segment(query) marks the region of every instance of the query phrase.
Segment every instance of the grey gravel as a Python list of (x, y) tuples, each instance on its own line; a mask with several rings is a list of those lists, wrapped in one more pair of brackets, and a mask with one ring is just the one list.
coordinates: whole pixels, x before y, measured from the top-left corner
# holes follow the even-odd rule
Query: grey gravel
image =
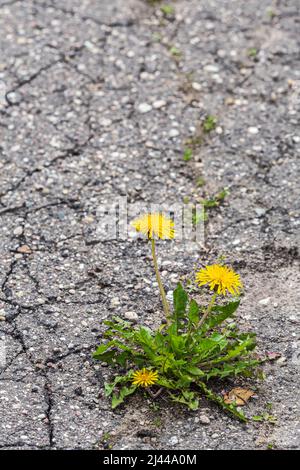
[[(109, 435), (109, 444), (115, 449), (265, 449), (269, 448), (292, 449), (300, 447), (299, 388), (299, 228), (300, 224), (299, 147), (300, 104), (299, 1), (271, 2), (267, 0), (176, 0), (175, 14), (164, 18), (157, 3), (154, 7), (144, 0), (64, 0), (45, 0), (0, 1), (0, 220), (0, 284), (0, 335), (5, 337), (6, 363), (0, 372), (0, 449), (103, 449), (103, 435)], [(97, 225), (97, 206), (126, 195), (129, 203), (144, 201), (170, 205), (188, 199), (193, 203), (216, 194), (225, 187), (231, 192), (224, 202), (207, 214), (205, 247), (193, 249), (176, 242), (159, 244), (159, 261), (168, 293), (182, 276), (194, 278), (194, 268), (202, 263), (215, 262), (222, 253), (241, 275), (246, 289), (236, 321), (244, 328), (257, 332), (259, 352), (279, 353), (282, 358), (263, 367), (267, 378), (262, 382), (241, 381), (240, 385), (256, 387), (256, 397), (244, 409), (248, 416), (269, 412), (277, 418), (275, 425), (267, 421), (240, 424), (203, 399), (196, 413), (168, 403), (160, 396), (154, 408), (152, 399), (138, 395), (125, 406), (113, 412), (103, 392), (103, 383), (110, 378), (110, 368), (92, 361), (91, 354), (101, 339), (106, 318), (134, 311), (137, 321), (153, 327), (161, 324), (162, 310), (150, 260), (149, 244), (141, 240), (102, 240)], [(217, 117), (217, 127), (199, 143), (199, 130), (207, 114)], [(190, 162), (182, 161), (187, 141), (198, 138)], [(229, 390), (238, 382), (228, 381), (219, 390)], [(25, 244), (29, 249), (18, 251)]]

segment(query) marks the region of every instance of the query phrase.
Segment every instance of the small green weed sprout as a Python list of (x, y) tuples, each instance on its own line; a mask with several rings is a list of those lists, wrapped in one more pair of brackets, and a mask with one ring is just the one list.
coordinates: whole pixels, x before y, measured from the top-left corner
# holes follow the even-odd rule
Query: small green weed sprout
[(203, 123), (203, 129), (205, 133), (208, 133), (212, 131), (216, 128), (217, 123), (217, 119), (215, 116), (209, 115), (207, 115)]
[(187, 148), (184, 150), (183, 159), (183, 160), (187, 162), (191, 160), (193, 156), (193, 152), (191, 148)]
[(218, 194), (213, 197), (209, 199), (206, 199), (202, 201), (204, 208), (208, 209), (218, 207), (225, 199), (230, 193), (228, 189), (224, 188)]
[(197, 410), (203, 396), (216, 403), (224, 410), (242, 421), (247, 421), (246, 415), (233, 403), (226, 403), (221, 395), (214, 391), (214, 384), (221, 379), (239, 376), (251, 376), (260, 362), (253, 354), (256, 345), (255, 334), (251, 332), (240, 332), (235, 324), (228, 325), (227, 320), (233, 317), (240, 304), (239, 295), (242, 288), (240, 277), (230, 268), (222, 264), (209, 265), (199, 270), (194, 280), (200, 290), (208, 285), (212, 294), (208, 304), (198, 303), (195, 299), (190, 297), (186, 289), (179, 282), (173, 294), (173, 308), (169, 305), (161, 279), (157, 263), (155, 238), (173, 239), (175, 234), (173, 221), (160, 213), (150, 213), (143, 216), (132, 223), (136, 230), (144, 234), (150, 242), (154, 268), (161, 296), (165, 319), (163, 324), (156, 329), (141, 325), (136, 325), (117, 317), (105, 322), (107, 329), (104, 334), (104, 340), (93, 354), (94, 359), (104, 361), (116, 369), (116, 374), (113, 381), (105, 384), (105, 394), (112, 399), (112, 408), (119, 406), (126, 398), (142, 389), (154, 399), (162, 393), (172, 401), (186, 406), (192, 410)]
[(257, 54), (258, 54), (258, 50), (256, 48), (252, 47), (253, 48), (249, 48), (247, 52), (247, 55), (252, 58), (256, 58)]
[(167, 16), (171, 16), (174, 15), (175, 11), (175, 9), (173, 5), (167, 4), (165, 4), (161, 6), (160, 9), (163, 14)]
[(182, 54), (179, 48), (175, 46), (171, 46), (169, 50), (170, 54), (173, 56), (178, 58), (181, 57)]

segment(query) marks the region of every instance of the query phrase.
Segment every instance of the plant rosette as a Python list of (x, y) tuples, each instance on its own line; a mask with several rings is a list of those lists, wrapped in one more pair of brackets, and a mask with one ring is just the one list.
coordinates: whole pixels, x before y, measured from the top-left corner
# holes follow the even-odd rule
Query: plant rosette
[[(248, 377), (254, 374), (260, 361), (253, 353), (256, 346), (255, 334), (251, 332), (240, 332), (235, 324), (228, 324), (227, 320), (234, 315), (240, 304), (239, 295), (242, 288), (240, 277), (229, 267), (219, 264), (209, 265), (197, 271), (195, 280), (200, 288), (208, 286), (211, 292), (211, 299), (208, 305), (199, 305), (195, 299), (190, 298), (183, 286), (179, 283), (173, 293), (173, 310), (169, 306), (159, 272), (155, 248), (155, 238), (173, 239), (175, 235), (173, 222), (161, 214), (147, 214), (132, 223), (136, 230), (145, 234), (150, 241), (155, 272), (160, 291), (165, 318), (165, 324), (156, 329), (136, 325), (117, 317), (104, 322), (107, 328), (104, 334), (105, 341), (99, 345), (93, 355), (94, 359), (102, 361), (117, 369), (125, 370), (125, 373), (117, 374), (112, 382), (105, 384), (105, 396), (111, 396), (113, 410), (129, 396), (144, 388), (154, 398), (163, 392), (173, 401), (185, 405), (192, 410), (198, 410), (200, 398), (204, 396), (216, 403), (223, 409), (242, 421), (248, 421), (243, 412), (233, 403), (226, 403), (221, 395), (214, 392), (212, 388), (214, 381), (240, 375)], [(224, 300), (228, 295), (232, 296), (224, 305)]]

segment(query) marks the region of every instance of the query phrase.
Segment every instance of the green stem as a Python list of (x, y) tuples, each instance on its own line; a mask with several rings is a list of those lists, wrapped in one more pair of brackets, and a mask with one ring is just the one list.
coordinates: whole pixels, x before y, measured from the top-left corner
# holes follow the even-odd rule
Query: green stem
[(210, 314), (213, 307), (214, 306), (217, 295), (218, 295), (216, 291), (213, 295), (211, 300), (206, 311), (200, 320), (198, 324), (198, 328), (200, 328), (202, 326), (206, 319), (209, 315)]
[(158, 268), (155, 246), (155, 239), (153, 238), (152, 237), (151, 242), (152, 254), (155, 271), (156, 277), (158, 284), (162, 301), (164, 311), (167, 321), (169, 321), (170, 315), (170, 311), (168, 302), (166, 296), (165, 291), (163, 286)]
[(211, 390), (202, 382), (198, 380), (197, 384), (202, 390), (202, 391), (207, 398), (215, 402), (222, 408), (232, 414), (241, 421), (243, 422), (247, 422), (248, 421), (244, 414), (238, 411), (235, 405), (231, 404), (226, 404), (222, 398), (217, 395)]

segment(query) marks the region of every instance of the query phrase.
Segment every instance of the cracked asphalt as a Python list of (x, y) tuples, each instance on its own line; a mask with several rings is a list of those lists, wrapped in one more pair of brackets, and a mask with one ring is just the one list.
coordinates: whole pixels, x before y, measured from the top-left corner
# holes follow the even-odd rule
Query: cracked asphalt
[[(299, 250), (300, 196), (299, 173), (300, 139), (300, 9), (299, 0), (174, 0), (174, 12), (162, 13), (159, 1), (154, 6), (145, 0), (0, 0), (0, 241), (0, 343), (6, 347), (6, 363), (0, 363), (0, 449), (101, 449), (110, 446), (116, 449), (291, 449), (300, 447), (299, 402), (300, 335), (299, 330)], [(265, 367), (266, 380), (249, 384), (258, 392), (245, 411), (248, 416), (270, 414), (276, 418), (241, 425), (204, 400), (196, 413), (169, 405), (162, 397), (156, 404), (140, 396), (113, 412), (103, 394), (103, 384), (111, 372), (105, 366), (93, 363), (91, 353), (102, 336), (104, 319), (114, 314), (132, 316), (148, 325), (159, 324), (162, 314), (147, 244), (141, 240), (102, 240), (97, 231), (97, 206), (126, 195), (129, 203), (194, 203), (218, 193), (226, 186), (231, 193), (220, 206), (209, 211), (205, 229), (205, 247), (188, 251), (178, 242), (159, 246), (159, 261), (167, 291), (172, 290), (181, 276), (192, 277), (196, 264), (214, 261), (222, 253), (241, 275), (246, 288), (237, 320), (242, 327), (257, 331), (259, 351), (277, 352), (279, 358)], [(217, 127), (203, 138), (201, 126), (207, 114), (217, 117)], [(193, 142), (193, 158), (187, 163), (182, 158), (187, 139)], [(236, 383), (232, 381), (222, 385), (227, 391)]]

